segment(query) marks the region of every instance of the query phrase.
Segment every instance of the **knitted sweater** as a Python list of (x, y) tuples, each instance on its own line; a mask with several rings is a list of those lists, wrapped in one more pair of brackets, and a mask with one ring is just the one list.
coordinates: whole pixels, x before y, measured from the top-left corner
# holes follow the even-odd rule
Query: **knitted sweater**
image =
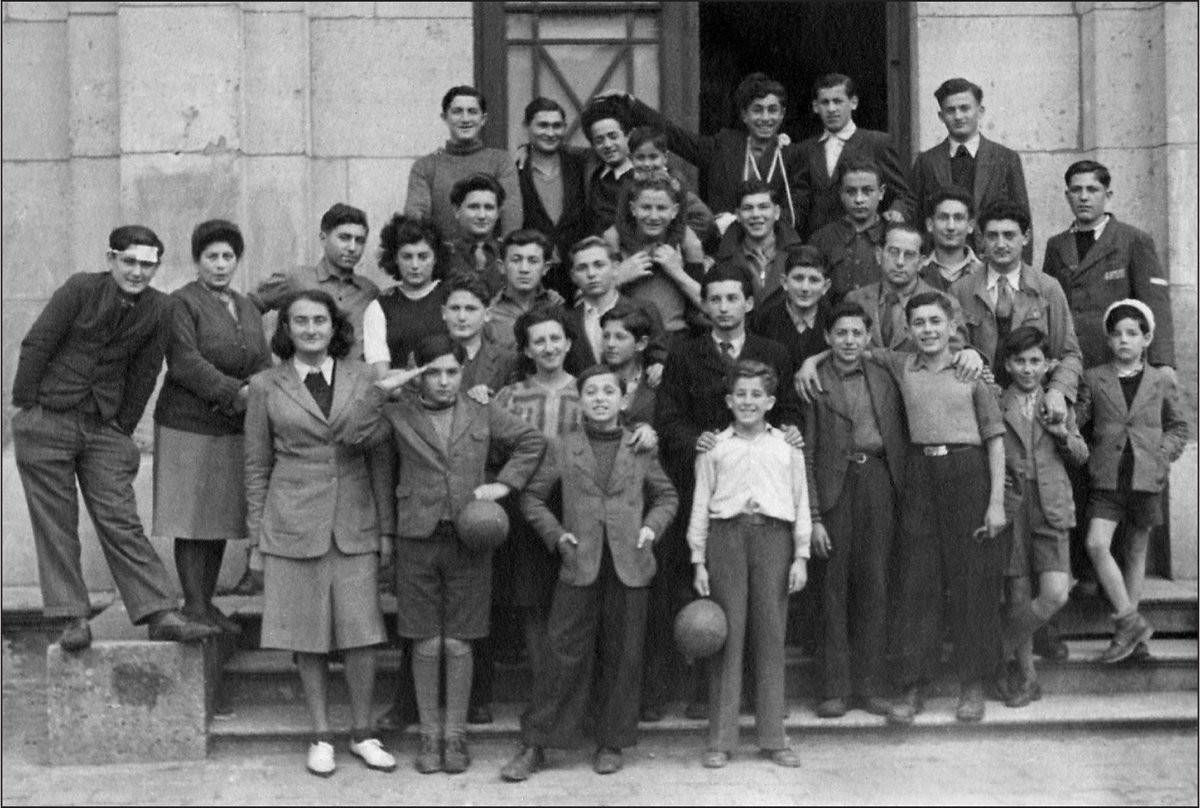
[(404, 211), (405, 215), (431, 219), (446, 239), (452, 237), (458, 230), (454, 209), (450, 202), (450, 192), (455, 183), (477, 173), (490, 175), (499, 182), (506, 194), (506, 199), (501, 208), (497, 232), (501, 236), (521, 227), (523, 222), (523, 209), (518, 176), (511, 156), (504, 150), (485, 147), (480, 142), (465, 146), (449, 141), (444, 147), (417, 160), (410, 171)]

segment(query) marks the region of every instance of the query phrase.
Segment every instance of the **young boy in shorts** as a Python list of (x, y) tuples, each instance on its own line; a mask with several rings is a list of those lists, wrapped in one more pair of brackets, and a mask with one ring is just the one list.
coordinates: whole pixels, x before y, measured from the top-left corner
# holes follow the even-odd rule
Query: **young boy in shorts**
[[(1128, 298), (1110, 305), (1103, 319), (1113, 357), (1110, 363), (1086, 370), (1075, 410), (1082, 428), (1092, 424), (1092, 450), (1088, 464), (1091, 480), (1087, 548), (1102, 586), (1114, 609), (1115, 632), (1111, 645), (1095, 659), (1109, 664), (1125, 659), (1152, 636), (1154, 630), (1138, 610), (1145, 573), (1146, 556), (1151, 530), (1162, 523), (1161, 491), (1167, 479), (1170, 464), (1181, 455), (1188, 436), (1188, 427), (1174, 374), (1146, 363), (1146, 353), (1154, 337), (1155, 318), (1148, 304)], [(1111, 553), (1112, 537), (1119, 523), (1126, 523), (1128, 544), (1124, 572), (1118, 566)]]

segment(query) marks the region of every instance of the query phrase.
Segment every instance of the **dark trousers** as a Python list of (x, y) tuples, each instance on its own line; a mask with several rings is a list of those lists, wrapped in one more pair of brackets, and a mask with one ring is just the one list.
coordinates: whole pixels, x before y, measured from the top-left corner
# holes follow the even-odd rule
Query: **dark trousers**
[(692, 598), (692, 571), (685, 538), (672, 524), (661, 541), (655, 541), (653, 549), (657, 564), (657, 571), (650, 587), (648, 613), (645, 634), (641, 702), (644, 707), (662, 708), (678, 695), (680, 679), (684, 672), (684, 661), (674, 640), (674, 621), (677, 614)]
[(897, 562), (897, 617), (893, 627), (892, 646), (896, 661), (896, 682), (902, 689), (933, 677), (940, 656), (943, 618), (948, 622), (954, 650), (953, 668), (962, 684), (993, 674), (1001, 658), (1001, 631), (1000, 608), (1004, 569), (1007, 558), (1004, 537), (976, 538), (973, 533), (982, 526), (988, 502), (990, 476), (984, 447), (971, 447), (935, 457), (926, 456), (917, 449), (906, 462), (906, 487)]
[(131, 620), (136, 624), (158, 611), (176, 608), (177, 604), (165, 567), (146, 536), (138, 513), (133, 486), (140, 462), (140, 452), (132, 439), (95, 415), (76, 411), (55, 412), (39, 406), (16, 413), (12, 424), (17, 466), (23, 486), (32, 524), (45, 614), (51, 617), (87, 617), (90, 613), (89, 593), (82, 574), (76, 481), (95, 527), (109, 567)]
[[(636, 744), (642, 660), (641, 656), (650, 589), (626, 587), (617, 576), (609, 550), (605, 544), (598, 578), (588, 586), (574, 586), (558, 581), (548, 621), (548, 644), (550, 655), (547, 674), (534, 683), (533, 696), (522, 717), (522, 737), (525, 745), (572, 749), (582, 743), (584, 720), (590, 709), (596, 711), (592, 735), (598, 747), (622, 749)], [(599, 671), (595, 679), (596, 695), (592, 698), (594, 666), (599, 663)]]
[(737, 748), (739, 733), (739, 713), (742, 691), (743, 657), (748, 628), (753, 640), (756, 687), (755, 710), (758, 746), (766, 751), (787, 747), (784, 725), (785, 641), (788, 596), (787, 581), (794, 550), (791, 524), (774, 519), (754, 520), (745, 516), (727, 520), (711, 520), (707, 545), (707, 561), (712, 599), (725, 611), (728, 627), (725, 645), (710, 661), (709, 749), (730, 752)]
[(887, 629), (887, 596), (888, 568), (893, 541), (895, 516), (892, 483), (885, 460), (869, 456), (863, 464), (849, 462), (840, 497), (834, 507), (821, 516), (831, 541), (831, 551), (826, 565), (824, 587), (823, 675), (825, 697), (880, 696), (886, 691), (885, 660)]

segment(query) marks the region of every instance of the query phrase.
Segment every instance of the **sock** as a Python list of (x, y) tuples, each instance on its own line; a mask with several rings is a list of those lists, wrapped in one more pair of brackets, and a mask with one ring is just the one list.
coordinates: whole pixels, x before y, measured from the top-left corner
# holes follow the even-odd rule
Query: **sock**
[(446, 737), (459, 737), (465, 734), (465, 730), (473, 670), (473, 658), (470, 643), (448, 638), (445, 642), (446, 654)]
[(438, 638), (414, 643), (412, 668), (421, 735), (439, 737), (440, 719), (438, 703), (439, 691), (439, 652), (442, 646)]

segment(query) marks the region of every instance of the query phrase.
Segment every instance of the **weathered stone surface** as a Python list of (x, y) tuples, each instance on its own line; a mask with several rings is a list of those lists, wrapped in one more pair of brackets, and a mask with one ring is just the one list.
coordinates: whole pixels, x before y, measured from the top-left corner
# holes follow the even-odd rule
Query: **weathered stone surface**
[(315, 19), (322, 18), (370, 18), (374, 16), (376, 3), (370, 2), (312, 2), (307, 4), (309, 16)]
[(246, 14), (255, 13), (281, 13), (304, 12), (307, 4), (303, 2), (244, 2), (240, 4)]
[(1109, 168), (1113, 178), (1111, 188), (1114, 194), (1108, 209), (1117, 216), (1146, 231), (1154, 238), (1161, 261), (1166, 259), (1165, 247), (1168, 235), (1166, 218), (1162, 215), (1167, 193), (1167, 172), (1165, 147), (1145, 149), (1098, 149), (1087, 153), (1086, 158), (1098, 160)]
[(473, 74), (473, 25), (469, 19), (404, 19), (340, 20), (315, 20), (310, 24), (313, 86), (313, 154), (317, 156), (376, 157), (414, 157), (435, 150), (446, 138), (445, 126), (440, 119), (440, 95), (452, 85), (471, 82)]
[(414, 161), (410, 159), (360, 159), (348, 160), (349, 197), (367, 212), (372, 225), (366, 256), (360, 265), (360, 270), (384, 287), (392, 285), (395, 281), (378, 270), (379, 233), (394, 212), (402, 212), (409, 172)]
[(1198, 246), (1197, 241), (1197, 223), (1200, 212), (1198, 204), (1196, 179), (1200, 172), (1200, 162), (1197, 158), (1197, 144), (1193, 144), (1167, 146), (1167, 214), (1169, 233), (1165, 247), (1170, 268), (1171, 282), (1190, 286), (1194, 291), (1197, 285)]
[(112, 229), (125, 223), (121, 208), (120, 161), (119, 157), (77, 158), (70, 161), (70, 215), (71, 266), (78, 271), (104, 271), (108, 237)]
[(1080, 109), (1078, 62), (1079, 47), (1078, 24), (1074, 17), (1063, 16), (1009, 17), (920, 17), (915, 21), (916, 105), (914, 111), (919, 149), (926, 149), (945, 138), (945, 129), (937, 117), (937, 105), (932, 93), (946, 78), (965, 76), (983, 87), (986, 112), (981, 128), (984, 135), (1019, 151), (1052, 151), (1078, 148)]
[[(325, 159), (315, 158), (309, 160), (310, 185), (309, 212), (304, 233), (307, 247), (305, 255), (319, 256), (319, 223), (322, 216), (333, 204), (340, 202), (361, 207), (357, 201), (349, 196), (348, 159)], [(381, 224), (372, 219), (368, 210), (368, 221), (373, 229), (377, 229)]]
[(472, 19), (473, 15), (472, 2), (407, 2), (401, 3), (381, 2), (376, 4), (376, 16), (381, 17), (428, 18), (432, 17)]
[(9, 162), (5, 160), (0, 178), (2, 189), (2, 232), (3, 294), (5, 300), (25, 298), (45, 301), (74, 270), (66, 256), (70, 254), (66, 243), (70, 238), (70, 167), (67, 161), (41, 162)]
[(5, 2), (6, 21), (59, 21), (66, 20), (69, 4), (65, 2)]
[(1170, 521), (1170, 533), (1171, 579), (1195, 580), (1200, 562), (1197, 551), (1198, 517), (1196, 492), (1200, 486), (1200, 477), (1197, 473), (1198, 455), (1198, 445), (1193, 442), (1186, 448), (1182, 457), (1171, 466), (1170, 479), (1171, 498), (1169, 507)]
[(83, 2), (68, 2), (70, 16), (95, 15), (116, 15), (118, 3), (114, 2), (93, 2), (86, 0)]
[[(1186, 397), (1185, 404), (1189, 419), (1192, 423), (1192, 441), (1197, 438), (1196, 423), (1197, 403), (1200, 398), (1197, 387), (1199, 369), (1197, 364), (1198, 344), (1198, 309), (1197, 288), (1193, 286), (1180, 286), (1172, 284), (1171, 297), (1176, 352), (1177, 374)], [(1198, 490), (1194, 486), (1187, 489), (1178, 489), (1181, 494), (1188, 491), (1194, 492)]]
[(242, 41), (239, 9), (233, 5), (153, 7), (134, 6), (123, 8), (118, 18), (121, 61), (121, 148), (123, 153), (220, 151), (240, 147)]
[(918, 16), (934, 17), (1026, 16), (1068, 16), (1074, 14), (1073, 2), (982, 2), (976, 3), (954, 2), (920, 2), (914, 4)]
[(1083, 159), (1070, 154), (1035, 151), (1021, 153), (1034, 230), (1034, 266), (1041, 268), (1046, 242), (1051, 236), (1064, 230), (1070, 225), (1071, 215), (1063, 195), (1062, 172), (1074, 159)]
[(1197, 143), (1198, 95), (1197, 76), (1200, 72), (1198, 49), (1198, 5), (1193, 3), (1165, 3), (1163, 9), (1164, 14), (1166, 93), (1166, 119), (1167, 141), (1171, 143)]
[(2, 69), (0, 75), (3, 124), (1, 138), (4, 160), (47, 160), (65, 158), (70, 154), (68, 101), (70, 97), (67, 55), (67, 24), (63, 22), (39, 22), (5, 21), (2, 30)]
[(115, 15), (74, 15), (68, 24), (70, 91), (70, 130), (71, 154), (79, 156), (111, 156), (119, 154), (120, 138), (118, 25)]
[(309, 97), (308, 20), (302, 13), (245, 14), (243, 18), (245, 41), (245, 115), (243, 123), (243, 143), (246, 154), (304, 154), (308, 140)]
[(141, 641), (95, 642), (91, 648), (77, 654), (64, 653), (56, 644), (47, 649), (47, 688), (48, 760), (53, 763), (94, 764), (202, 759), (206, 753), (205, 667), (203, 646)]
[(302, 157), (243, 157), (244, 171), (245, 219), (240, 223), (247, 236), (247, 247), (237, 281), (238, 287), (244, 291), (252, 290), (264, 279), (274, 272), (283, 271), (314, 259), (308, 250), (310, 233), (319, 230), (317, 223), (308, 218), (306, 207), (298, 202), (309, 197), (309, 173), (306, 159)]
[(1084, 39), (1092, 38), (1085, 52), (1085, 58), (1094, 58), (1094, 64), (1083, 63), (1084, 72), (1094, 71), (1094, 95), (1086, 99), (1084, 116), (1094, 115), (1094, 122), (1087, 125), (1088, 132), (1094, 139), (1085, 139), (1084, 147), (1112, 148), (1158, 145), (1165, 140), (1165, 84), (1163, 80), (1164, 44), (1162, 6), (1145, 10), (1097, 10), (1085, 16), (1081, 32)]
[[(16, 412), (11, 403), (12, 382), (17, 368), (21, 342), (44, 306), (44, 301), (28, 300), (11, 300), (6, 298), (0, 301), (0, 361), (2, 361), (3, 399), (0, 410), (3, 415), (0, 438), (4, 447), (9, 446), (11, 441), (11, 417)], [(9, 485), (8, 471), (15, 473), (15, 465), (10, 468), (5, 467), (3, 482), (6, 492)], [(8, 517), (8, 500), (5, 492), (5, 511), (3, 515), (6, 525)], [(7, 547), (3, 564), (7, 566)]]

